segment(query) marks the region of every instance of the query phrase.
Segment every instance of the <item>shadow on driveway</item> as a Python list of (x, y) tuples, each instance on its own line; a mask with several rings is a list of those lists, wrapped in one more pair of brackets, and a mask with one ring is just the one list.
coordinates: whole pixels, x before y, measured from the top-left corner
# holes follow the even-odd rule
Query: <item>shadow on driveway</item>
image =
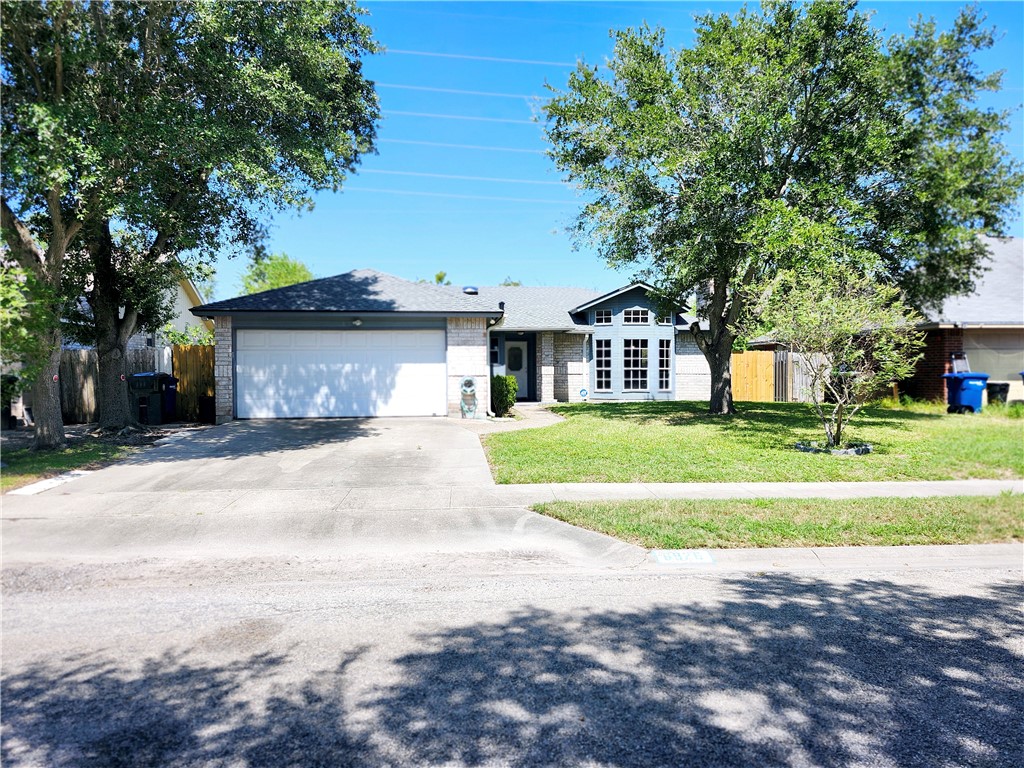
[(257, 652), (230, 662), (204, 660), (200, 650), (160, 656), (137, 665), (105, 657), (78, 657), (6, 671), (2, 755), (5, 766), (34, 764), (104, 766), (191, 765), (309, 766), (422, 764), (548, 766), (591, 764), (609, 766), (1020, 765), (1022, 745), (1022, 685), (1021, 681), (1019, 583), (1005, 583), (980, 596), (939, 596), (922, 589), (867, 579), (832, 585), (789, 575), (735, 578), (724, 602), (591, 613), (523, 609), (498, 622), (483, 622), (413, 636), (406, 655), (382, 659), (371, 645), (323, 656), (321, 669), (288, 669), (295, 649)]
[(190, 433), (181, 439), (169, 442), (131, 457), (122, 463), (129, 465), (137, 465), (205, 458), (236, 459), (345, 443), (359, 438), (377, 436), (380, 432), (380, 420), (359, 418), (340, 418), (336, 419), (304, 419), (240, 420)]

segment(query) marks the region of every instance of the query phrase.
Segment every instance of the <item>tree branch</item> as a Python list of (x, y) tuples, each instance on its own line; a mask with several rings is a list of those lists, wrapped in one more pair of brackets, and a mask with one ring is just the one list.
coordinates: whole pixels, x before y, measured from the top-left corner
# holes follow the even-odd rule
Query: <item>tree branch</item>
[(36, 242), (28, 228), (17, 216), (9, 205), (6, 197), (0, 197), (0, 227), (3, 231), (4, 239), (18, 263), (27, 270), (35, 272), (41, 270), (45, 265), (46, 259), (43, 251)]

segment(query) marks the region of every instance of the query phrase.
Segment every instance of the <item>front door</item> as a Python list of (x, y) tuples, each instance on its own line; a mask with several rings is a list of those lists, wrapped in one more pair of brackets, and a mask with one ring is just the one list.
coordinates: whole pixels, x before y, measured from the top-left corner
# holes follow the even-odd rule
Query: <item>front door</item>
[(506, 341), (505, 347), (507, 375), (511, 375), (515, 377), (518, 385), (517, 400), (526, 400), (529, 392), (527, 353), (528, 346), (526, 341)]

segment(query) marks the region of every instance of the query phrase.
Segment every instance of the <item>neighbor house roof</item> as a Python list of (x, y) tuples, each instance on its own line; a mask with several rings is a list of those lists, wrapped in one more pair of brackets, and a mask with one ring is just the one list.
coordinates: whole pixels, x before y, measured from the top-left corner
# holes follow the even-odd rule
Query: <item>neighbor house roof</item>
[(929, 313), (930, 324), (1024, 326), (1024, 240), (1017, 238), (1002, 240), (983, 238), (992, 256), (986, 265), (988, 269), (977, 282), (973, 293), (946, 299), (940, 312)]
[(415, 283), (387, 274), (368, 269), (362, 269), (335, 276), (212, 303), (194, 308), (192, 313), (201, 316), (211, 316), (250, 312), (356, 312), (360, 313), (389, 312), (425, 314), (498, 316), (500, 311), (495, 300), (428, 283)]
[(518, 286), (479, 287), (479, 297), (489, 304), (496, 305), (500, 302), (504, 302), (504, 313), (502, 319), (493, 328), (508, 331), (536, 331), (540, 330), (585, 332), (592, 329), (585, 321), (577, 322), (571, 314), (574, 307), (599, 295), (596, 291), (582, 288)]

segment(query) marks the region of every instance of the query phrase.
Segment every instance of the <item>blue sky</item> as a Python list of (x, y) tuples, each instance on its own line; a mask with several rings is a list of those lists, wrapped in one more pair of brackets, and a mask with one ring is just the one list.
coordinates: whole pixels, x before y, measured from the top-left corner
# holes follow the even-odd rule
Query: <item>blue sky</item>
[[(318, 194), (313, 212), (278, 215), (271, 224), (270, 251), (283, 251), (307, 264), (318, 278), (369, 266), (408, 279), (430, 279), (442, 269), (456, 285), (493, 285), (508, 277), (530, 285), (572, 285), (608, 291), (628, 281), (631, 274), (611, 272), (589, 249), (576, 250), (567, 230), (579, 209), (581, 199), (560, 177), (544, 153), (546, 145), (539, 116), (546, 83), (562, 89), (578, 58), (600, 65), (611, 52), (609, 30), (647, 23), (666, 28), (668, 44), (680, 48), (692, 43), (694, 14), (734, 12), (741, 2), (365, 2), (368, 23), (387, 52), (366, 60), (366, 75), (377, 83), (383, 113), (377, 155), (367, 157), (341, 193)], [(995, 48), (977, 60), (986, 71), (1005, 69), (1004, 90), (987, 98), (991, 106), (1018, 106), (1024, 99), (1024, 2), (981, 2), (1000, 38)], [(941, 28), (948, 28), (963, 4), (954, 2), (863, 2), (860, 8), (875, 11), (875, 25), (889, 33), (904, 32), (918, 14), (935, 17)], [(238, 295), (244, 258), (218, 262), (216, 299)], [(1024, 157), (1024, 123), (1018, 111), (1007, 142), (1018, 157)], [(1022, 224), (1018, 218), (1011, 231), (1020, 237)]]

